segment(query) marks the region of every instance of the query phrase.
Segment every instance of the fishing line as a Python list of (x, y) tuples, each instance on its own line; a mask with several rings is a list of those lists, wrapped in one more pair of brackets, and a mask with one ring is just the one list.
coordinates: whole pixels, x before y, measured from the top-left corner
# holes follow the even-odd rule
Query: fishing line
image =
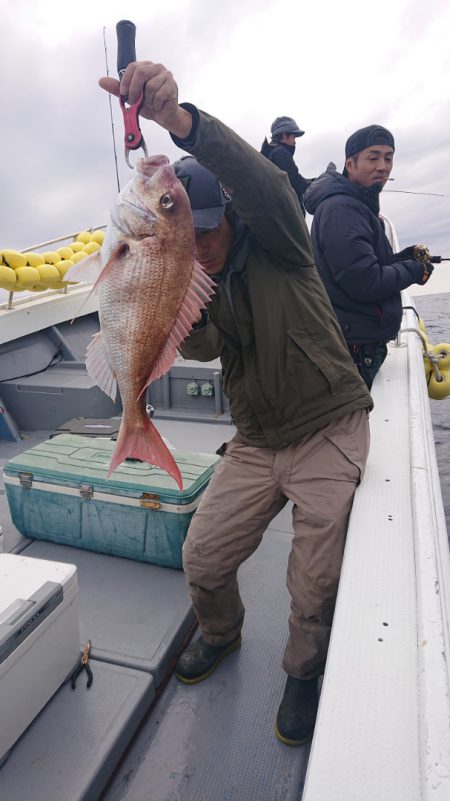
[(418, 192), (414, 191), (402, 190), (395, 190), (385, 189), (384, 192), (399, 193), (403, 193), (417, 195), (434, 196), (441, 197), (450, 198), (450, 195), (434, 193)]
[[(110, 111), (111, 129), (112, 131), (113, 147), (117, 185), (119, 193), (121, 191), (119, 178), (118, 167), (118, 161), (117, 157), (115, 137), (113, 115), (112, 108), (111, 95), (112, 94), (108, 93)], [(107, 49), (105, 32), (107, 27), (103, 27), (103, 36), (105, 55), (106, 73), (109, 78), (109, 71)]]

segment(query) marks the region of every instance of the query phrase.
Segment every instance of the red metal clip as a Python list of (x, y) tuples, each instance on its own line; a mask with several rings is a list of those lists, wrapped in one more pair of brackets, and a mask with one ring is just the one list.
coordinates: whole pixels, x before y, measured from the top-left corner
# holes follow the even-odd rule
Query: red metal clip
[(142, 91), (137, 101), (133, 105), (127, 106), (124, 98), (120, 96), (120, 103), (124, 119), (125, 131), (125, 157), (127, 165), (132, 169), (132, 165), (129, 160), (129, 154), (130, 150), (135, 150), (142, 147), (145, 156), (147, 156), (147, 151), (146, 144), (139, 125), (139, 113), (144, 101), (144, 92)]

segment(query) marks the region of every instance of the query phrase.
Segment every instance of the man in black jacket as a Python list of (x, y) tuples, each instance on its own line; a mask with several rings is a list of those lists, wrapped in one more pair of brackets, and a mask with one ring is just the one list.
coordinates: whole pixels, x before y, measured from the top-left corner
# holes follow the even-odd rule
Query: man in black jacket
[(392, 170), (395, 146), (392, 134), (382, 126), (372, 125), (352, 133), (347, 141), (345, 152), (346, 159), (343, 174), (337, 173), (333, 163), (308, 189), (305, 196), (306, 210), (314, 216), (311, 233), (316, 263), (354, 361), (369, 389), (387, 354), (386, 343), (397, 336), (402, 318), (401, 291), (414, 283), (425, 284), (434, 268), (415, 260), (415, 245), (395, 254), (386, 236), (380, 215), (379, 196)]
[(300, 129), (294, 119), (287, 116), (282, 116), (275, 119), (271, 127), (271, 142), (269, 143), (265, 137), (260, 152), (268, 158), (277, 166), (288, 174), (289, 180), (297, 195), (303, 215), (305, 215), (305, 208), (303, 202), (303, 196), (305, 191), (311, 182), (311, 179), (306, 179), (300, 174), (293, 157), (295, 152), (296, 144), (295, 139), (304, 135), (304, 131)]

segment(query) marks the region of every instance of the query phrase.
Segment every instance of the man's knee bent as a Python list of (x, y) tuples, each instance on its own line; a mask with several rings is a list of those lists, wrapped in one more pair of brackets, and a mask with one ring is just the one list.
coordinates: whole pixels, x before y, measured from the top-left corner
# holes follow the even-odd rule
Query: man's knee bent
[(221, 555), (199, 546), (192, 540), (188, 537), (183, 546), (183, 567), (188, 583), (192, 585), (196, 585), (208, 590), (214, 590), (222, 587), (229, 580), (230, 574), (230, 569)]

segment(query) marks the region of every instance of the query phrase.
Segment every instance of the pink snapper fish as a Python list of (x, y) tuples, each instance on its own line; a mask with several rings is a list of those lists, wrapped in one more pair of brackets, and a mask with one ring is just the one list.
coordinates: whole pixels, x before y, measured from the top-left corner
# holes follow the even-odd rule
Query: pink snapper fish
[(176, 356), (177, 349), (199, 317), (202, 309), (214, 293), (214, 284), (195, 258), (195, 237), (190, 203), (185, 190), (165, 156), (140, 158), (129, 182), (119, 194), (111, 211), (111, 220), (101, 249), (70, 268), (64, 279), (71, 281), (96, 281), (93, 290), (98, 290), (100, 329), (87, 348), (86, 367), (93, 381), (115, 401), (118, 385), (124, 411), (115, 448), (106, 478), (127, 458), (135, 458), (160, 467), (170, 474), (181, 489), (182, 481), (180, 471), (170, 451), (147, 414), (145, 396), (148, 385), (168, 371)]

